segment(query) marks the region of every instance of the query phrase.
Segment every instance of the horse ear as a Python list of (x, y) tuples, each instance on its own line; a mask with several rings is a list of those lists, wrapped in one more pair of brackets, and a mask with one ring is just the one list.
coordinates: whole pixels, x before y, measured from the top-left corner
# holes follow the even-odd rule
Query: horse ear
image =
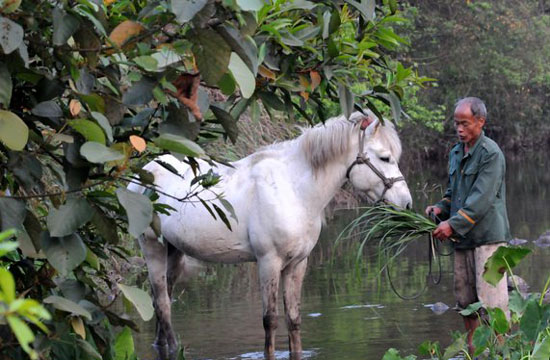
[(370, 116), (366, 116), (361, 119), (361, 123), (360, 128), (361, 130), (365, 130), (374, 120), (374, 118)]

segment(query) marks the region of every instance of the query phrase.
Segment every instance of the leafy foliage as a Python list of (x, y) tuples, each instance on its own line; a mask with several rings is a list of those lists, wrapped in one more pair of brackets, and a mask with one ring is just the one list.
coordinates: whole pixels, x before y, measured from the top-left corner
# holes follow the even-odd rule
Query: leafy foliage
[[(546, 100), (550, 83), (550, 66), (547, 60), (550, 54), (550, 45), (547, 40), (550, 34), (550, 18), (548, 14), (549, 2), (545, 1), (518, 2), (509, 0), (487, 1), (455, 1), (449, 0), (434, 2), (427, 0), (409, 1), (403, 16), (415, 20), (404, 28), (412, 45), (403, 57), (408, 64), (415, 64), (423, 71), (438, 79), (438, 86), (418, 94), (418, 104), (437, 104), (448, 109), (447, 116), (438, 116), (441, 123), (450, 116), (458, 99), (465, 96), (478, 96), (486, 102), (489, 116), (486, 128), (489, 135), (505, 147), (512, 148), (522, 146), (531, 147), (547, 140), (549, 129), (546, 119), (550, 108)], [(429, 132), (424, 146), (433, 147), (434, 143), (448, 147), (455, 137), (443, 138), (437, 133)], [(426, 136), (424, 128), (418, 132), (418, 142)], [(451, 122), (446, 121), (447, 132), (452, 133)], [(423, 123), (423, 117), (417, 121)]]
[[(132, 254), (128, 233), (137, 238), (158, 214), (172, 209), (156, 202), (159, 190), (153, 186), (153, 175), (143, 170), (142, 165), (161, 154), (172, 153), (198, 172), (191, 192), (179, 200), (186, 201), (220, 181), (216, 173), (199, 174), (195, 157), (214, 161), (203, 148), (214, 139), (224, 136), (234, 141), (238, 135), (236, 121), (249, 108), (252, 115), (260, 113), (260, 105), (272, 115), (280, 113), (292, 120), (296, 115), (315, 123), (331, 115), (326, 104), (340, 103), (347, 115), (356, 107), (369, 107), (379, 114), (375, 104), (385, 104), (399, 119), (402, 99), (409, 84), (421, 84), (426, 80), (393, 59), (393, 52), (406, 42), (392, 27), (403, 21), (395, 2), (390, 0), (376, 6), (374, 1), (236, 0), (215, 1), (105, 0), (6, 1), (0, 11), (0, 229), (16, 228), (19, 248), (2, 244), (1, 262), (10, 272), (14, 285), (7, 283), (1, 306), (33, 297), (44, 311), (39, 314), (46, 322), (33, 321), (29, 315), (10, 317), (11, 334), (20, 342), (8, 341), (0, 353), (18, 359), (38, 351), (43, 358), (135, 358), (130, 329), (137, 329), (126, 314), (112, 312), (111, 305), (123, 294), (145, 320), (152, 316), (151, 300), (143, 291), (123, 284), (105, 267)], [(199, 200), (216, 217), (228, 224), (228, 215), (236, 217), (231, 206), (220, 196), (222, 207)], [(131, 193), (124, 187), (129, 183), (140, 183), (146, 190), (144, 194)], [(24, 321), (28, 320), (44, 331), (35, 333)], [(43, 342), (47, 329), (55, 335)]]
[[(487, 308), (488, 321), (481, 321), (481, 325), (474, 332), (472, 341), (475, 348), (473, 356), (482, 359), (511, 359), (515, 360), (524, 359), (547, 359), (550, 353), (550, 305), (543, 302), (544, 295), (548, 292), (550, 281), (550, 276), (541, 294), (532, 293), (524, 297), (517, 289), (510, 293), (509, 307), (511, 315), (509, 320), (503, 310), (499, 308)], [(454, 335), (454, 341), (443, 352), (438, 342), (425, 341), (419, 348), (419, 354), (428, 356), (432, 359), (451, 359), (459, 355), (470, 358), (466, 341), (466, 333)], [(495, 253), (488, 261), (486, 265), (486, 274), (495, 272), (503, 265), (499, 264), (503, 257), (514, 258), (517, 264), (526, 254), (525, 248), (508, 248), (499, 254)], [(478, 313), (483, 304), (478, 302), (459, 312), (464, 316), (470, 316)], [(396, 353), (396, 349), (391, 349), (385, 356), (391, 359), (405, 359), (400, 357), (393, 357)], [(509, 272), (511, 267), (507, 266)]]

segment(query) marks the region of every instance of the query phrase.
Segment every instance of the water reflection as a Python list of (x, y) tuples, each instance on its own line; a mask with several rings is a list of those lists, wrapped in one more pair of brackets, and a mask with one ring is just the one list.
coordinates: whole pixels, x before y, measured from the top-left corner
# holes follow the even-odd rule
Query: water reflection
[[(333, 243), (342, 228), (355, 214), (343, 214), (324, 231), (320, 242), (311, 255), (309, 268), (304, 284), (302, 305), (303, 323), (302, 339), (307, 358), (352, 360), (379, 359), (388, 348), (393, 347), (404, 353), (414, 353), (420, 343), (426, 340), (439, 341), (444, 345), (449, 344), (452, 330), (462, 330), (462, 320), (452, 309), (454, 302), (452, 291), (452, 268), (450, 258), (442, 258), (442, 277), (439, 285), (429, 284), (426, 292), (415, 300), (403, 301), (392, 292), (385, 277), (377, 278), (375, 249), (369, 248), (359, 264), (355, 262), (358, 241), (347, 241), (334, 248)], [(262, 359), (264, 335), (261, 318), (261, 297), (259, 293), (255, 263), (236, 266), (215, 266), (193, 281), (188, 290), (177, 298), (173, 307), (173, 322), (186, 347), (188, 359)], [(530, 155), (516, 159), (509, 159), (507, 177), (508, 207), (512, 233), (515, 238), (528, 240), (527, 246), (533, 249), (533, 255), (517, 269), (516, 274), (526, 279), (531, 286), (531, 291), (540, 291), (546, 278), (550, 272), (547, 266), (550, 250), (534, 246), (532, 242), (550, 229), (550, 215), (548, 187), (550, 183), (549, 162), (547, 158)], [(390, 270), (397, 289), (405, 295), (415, 294), (427, 282), (428, 268), (426, 244), (419, 244), (407, 251)], [(404, 170), (414, 197), (416, 211), (420, 211), (441, 197), (446, 176), (445, 166), (436, 168), (425, 166)], [(154, 322), (142, 324), (143, 331), (136, 340), (141, 358), (153, 358), (150, 346), (154, 337)], [(283, 359), (288, 356), (287, 338), (282, 306), (279, 307), (279, 326), (277, 340), (278, 358)], [(452, 307), (438, 315), (433, 309), (442, 310), (444, 305)]]

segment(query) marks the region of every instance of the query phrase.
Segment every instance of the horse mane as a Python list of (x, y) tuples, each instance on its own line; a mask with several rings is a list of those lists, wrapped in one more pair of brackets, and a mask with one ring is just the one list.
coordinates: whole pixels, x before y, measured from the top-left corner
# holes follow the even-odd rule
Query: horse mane
[[(313, 127), (303, 129), (302, 135), (296, 139), (307, 160), (315, 171), (321, 170), (328, 163), (336, 159), (349, 150), (350, 138), (358, 128), (358, 122), (364, 115), (359, 112), (356, 112), (351, 115), (349, 120), (342, 116), (331, 118), (327, 120), (324, 124), (319, 124)], [(386, 121), (384, 126), (377, 126), (374, 132), (366, 141), (375, 138), (383, 143), (391, 152), (394, 157), (399, 160), (402, 150), (401, 143), (394, 126), (390, 121)]]

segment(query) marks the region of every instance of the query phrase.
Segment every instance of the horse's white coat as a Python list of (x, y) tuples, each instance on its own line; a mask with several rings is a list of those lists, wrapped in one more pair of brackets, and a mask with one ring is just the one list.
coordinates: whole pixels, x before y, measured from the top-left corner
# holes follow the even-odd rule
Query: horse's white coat
[[(181, 252), (200, 260), (231, 263), (257, 260), (264, 303), (264, 326), (266, 330), (266, 353), (269, 358), (274, 350), (274, 331), (276, 327), (277, 291), (281, 274), (284, 282), (284, 292), (291, 351), (297, 353), (301, 351), (299, 332), (300, 323), (299, 308), (301, 285), (305, 271), (306, 259), (317, 242), (322, 226), (324, 209), (345, 181), (346, 170), (359, 153), (359, 120), (369, 115), (354, 113), (349, 121), (342, 117), (329, 120), (324, 124), (305, 130), (301, 136), (294, 140), (268, 146), (232, 164), (234, 168), (219, 165), (212, 170), (221, 175), (222, 182), (200, 194), (205, 201), (211, 200), (228, 214), (232, 228), (231, 232), (222, 221), (215, 221), (200, 202), (183, 202), (161, 195), (158, 202), (168, 204), (178, 210), (170, 215), (160, 215), (162, 232), (165, 240)], [(376, 167), (388, 177), (402, 176), (397, 164), (402, 149), (393, 126), (381, 126), (375, 120), (366, 130), (364, 147), (361, 151), (367, 154)], [(159, 189), (180, 199), (188, 194), (193, 174), (189, 167), (169, 154), (158, 159), (173, 166), (182, 177), (175, 175), (154, 161), (143, 168), (153, 173)], [(365, 165), (357, 165), (350, 171), (350, 180), (355, 187), (365, 191), (372, 200), (378, 200), (384, 189), (381, 179)], [(410, 205), (411, 197), (406, 182), (396, 182), (385, 194), (385, 199), (403, 207)], [(234, 220), (215, 198), (216, 194), (222, 194), (232, 205), (237, 216)], [(147, 259), (150, 272), (172, 270)], [(156, 241), (146, 234), (141, 243), (145, 253), (151, 254), (153, 250), (147, 247), (147, 241)], [(151, 276), (155, 298), (164, 291), (163, 287), (155, 288), (155, 281), (163, 281)], [(206, 173), (211, 167), (205, 161), (199, 161), (201, 173)], [(164, 329), (170, 347), (171, 327)], [(164, 345), (161, 329), (157, 339), (157, 344)], [(132, 191), (141, 191), (140, 187), (131, 185)], [(157, 310), (157, 317), (168, 316)], [(169, 318), (163, 322), (169, 325)], [(168, 294), (172, 290), (169, 283)]]

